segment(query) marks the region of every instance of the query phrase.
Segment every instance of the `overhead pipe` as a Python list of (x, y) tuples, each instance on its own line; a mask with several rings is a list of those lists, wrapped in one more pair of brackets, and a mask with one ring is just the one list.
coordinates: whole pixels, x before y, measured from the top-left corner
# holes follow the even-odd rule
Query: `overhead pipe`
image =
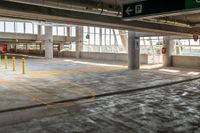
[(51, 0), (42, 0), (38, 2), (39, 1), (31, 0), (5, 0), (3, 1), (8, 1), (13, 2), (27, 4), (41, 6), (45, 7), (49, 7), (57, 9), (69, 10), (82, 12), (98, 14), (103, 15), (111, 16), (115, 16), (120, 17), (121, 13), (121, 7), (119, 6), (117, 7), (113, 5), (106, 4), (102, 2), (93, 2), (91, 1), (89, 2), (85, 0), (57, 0), (59, 1)]

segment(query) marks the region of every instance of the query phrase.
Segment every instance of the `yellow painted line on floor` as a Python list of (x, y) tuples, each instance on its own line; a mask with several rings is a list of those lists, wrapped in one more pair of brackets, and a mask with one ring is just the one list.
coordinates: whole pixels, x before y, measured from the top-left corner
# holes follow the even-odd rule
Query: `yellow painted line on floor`
[(106, 72), (118, 70), (123, 70), (123, 68), (119, 67), (109, 68), (111, 67), (97, 67), (93, 68), (88, 68), (73, 70), (66, 70), (50, 71), (39, 71), (31, 72), (27, 72), (27, 74), (33, 77), (46, 77), (50, 76), (63, 75), (68, 75), (66, 74), (71, 75), (77, 74), (88, 73), (97, 73)]
[[(75, 89), (81, 91), (85, 90), (91, 95), (91, 99), (86, 100), (82, 101), (74, 102), (64, 102), (60, 104), (58, 104), (50, 105), (49, 102), (42, 100), (39, 98), (34, 96), (30, 93), (25, 92), (22, 90), (11, 84), (7, 81), (0, 79), (0, 83), (1, 83), (8, 87), (14, 91), (27, 97), (32, 101), (36, 102), (40, 104), (46, 105), (47, 107), (56, 109), (57, 108), (62, 108), (76, 105), (90, 101), (90, 102), (95, 100), (96, 93), (92, 91), (88, 88), (84, 86), (74, 83), (70, 82), (72, 81), (67, 80), (66, 82), (67, 82), (78, 87), (79, 87), (81, 88), (77, 88)], [(3, 94), (2, 96), (4, 96)]]
[[(81, 103), (90, 102), (91, 102), (95, 100), (96, 93), (91, 90), (91, 89), (86, 87), (72, 82), (68, 80), (65, 80), (65, 82), (71, 84), (75, 86), (79, 87), (81, 88), (75, 88), (75, 90), (83, 92), (86, 91), (84, 92), (88, 92), (91, 97), (90, 99), (82, 101), (74, 102), (75, 101), (71, 102), (66, 102), (55, 104), (52, 106), (55, 108), (61, 108), (77, 105)], [(30, 87), (33, 88), (35, 87)], [(79, 92), (74, 92), (77, 93)]]
[(56, 108), (54, 106), (50, 105), (46, 102), (34, 96), (29, 93), (27, 93), (16, 87), (12, 85), (6, 81), (0, 79), (0, 83), (4, 84), (5, 85), (15, 91), (18, 92), (18, 93), (30, 98), (31, 100), (40, 104), (43, 104), (50, 108)]
[(81, 88), (76, 88), (76, 90), (84, 91), (81, 89), (83, 89), (87, 90), (90, 94), (91, 98), (86, 100), (76, 101), (66, 102), (55, 104), (54, 103), (54, 107), (59, 108), (63, 108), (71, 106), (79, 105), (84, 103), (93, 102), (95, 100), (96, 94), (96, 93), (91, 90), (91, 89), (86, 87), (70, 81), (69, 80), (65, 80), (65, 82), (69, 83), (76, 86), (80, 87)]

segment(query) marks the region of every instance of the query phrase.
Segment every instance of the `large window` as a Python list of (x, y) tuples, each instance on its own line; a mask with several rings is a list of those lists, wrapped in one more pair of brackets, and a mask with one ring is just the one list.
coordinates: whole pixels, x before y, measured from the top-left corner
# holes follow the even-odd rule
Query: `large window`
[(195, 41), (192, 39), (182, 39), (178, 40), (175, 40), (174, 53), (177, 55), (189, 55), (200, 56), (200, 43), (199, 41)]
[(76, 35), (76, 27), (75, 26), (71, 26), (70, 29), (70, 35), (71, 37), (75, 37)]
[(65, 27), (63, 26), (58, 26), (57, 29), (57, 35), (60, 36), (64, 36), (65, 34)]
[(33, 26), (34, 30), (33, 28), (34, 31), (34, 34), (38, 34), (38, 26), (39, 25), (35, 24)]
[[(37, 35), (39, 31), (38, 30), (38, 26), (40, 26), (40, 24), (39, 24), (35, 22), (28, 22), (16, 21), (14, 22), (10, 21), (6, 21), (0, 20), (0, 32), (18, 33), (30, 34), (34, 34)], [(66, 36), (68, 35), (72, 37), (76, 37), (76, 26), (72, 25), (64, 25), (57, 24), (59, 25), (54, 25), (53, 28), (52, 34), (55, 36)], [(45, 25), (41, 25), (41, 33), (43, 35), (45, 35)], [(98, 36), (97, 37), (98, 39)]]
[(4, 28), (5, 24), (4, 26), (4, 21), (0, 21), (0, 32), (4, 32), (5, 30)]
[(15, 22), (15, 32), (18, 33), (24, 33), (24, 22)]
[(65, 36), (66, 34), (66, 27), (64, 26), (53, 26), (53, 35), (56, 36)]
[(25, 23), (25, 33), (29, 34), (33, 34), (33, 24), (31, 23)]
[(84, 43), (85, 51), (94, 52), (112, 52), (116, 53), (120, 52), (124, 52), (124, 49), (122, 44), (121, 37), (119, 30), (106, 28), (94, 27), (92, 27), (84, 26), (84, 35), (83, 33), (84, 39)]
[(5, 31), (8, 32), (14, 32), (15, 31), (14, 26), (14, 22), (5, 22)]
[(45, 26), (43, 25), (41, 27), (42, 29), (41, 32), (43, 36), (45, 33)]
[(53, 30), (52, 28), (53, 32), (52, 30), (53, 34), (54, 35), (56, 36), (57, 34), (57, 26), (53, 26)]
[(64, 27), (65, 32), (65, 36), (68, 36), (68, 27)]
[(148, 63), (151, 64), (158, 64), (162, 63), (163, 59), (162, 58), (162, 54), (161, 50), (162, 52), (163, 42), (163, 37), (161, 36), (154, 36), (150, 37), (141, 37), (140, 40), (140, 53), (143, 54), (148, 54)]
[(89, 27), (85, 26), (84, 29), (84, 44), (93, 45), (109, 45), (107, 46), (114, 45), (122, 45), (122, 43), (120, 35), (119, 30), (105, 28), (93, 27)]

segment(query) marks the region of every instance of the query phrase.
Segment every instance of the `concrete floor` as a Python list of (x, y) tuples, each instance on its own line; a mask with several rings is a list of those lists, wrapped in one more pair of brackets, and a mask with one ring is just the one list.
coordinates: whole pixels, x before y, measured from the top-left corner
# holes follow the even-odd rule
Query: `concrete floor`
[(117, 66), (115, 62), (112, 63), (87, 60), (61, 59), (47, 60), (40, 58), (26, 58), (26, 74), (22, 76), (21, 71), (20, 59), (17, 59), (17, 71), (13, 72), (10, 66), (8, 70), (4, 70), (3, 65), (0, 69), (0, 120), (0, 132), (5, 133), (36, 133), (34, 132), (49, 133), (93, 132), (106, 133), (115, 132), (122, 133), (126, 132), (143, 133), (152, 133), (171, 132), (200, 133), (200, 115), (200, 81), (200, 68), (193, 69), (189, 68), (163, 68), (149, 69), (144, 65), (141, 70), (129, 71), (125, 65), (118, 62)]

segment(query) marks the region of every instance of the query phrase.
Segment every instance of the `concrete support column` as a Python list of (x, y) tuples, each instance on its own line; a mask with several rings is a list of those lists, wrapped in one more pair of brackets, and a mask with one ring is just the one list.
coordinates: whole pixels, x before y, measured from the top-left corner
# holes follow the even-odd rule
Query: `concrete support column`
[(45, 25), (45, 42), (44, 40), (45, 46), (45, 57), (48, 59), (53, 59), (53, 41), (52, 26), (51, 25), (47, 25), (46, 27)]
[(140, 69), (140, 41), (139, 37), (137, 37), (135, 32), (131, 31), (128, 31), (128, 67), (130, 70), (135, 69)]
[(40, 55), (44, 56), (43, 55), (43, 52), (45, 44), (44, 46), (44, 42), (42, 42), (38, 45), (40, 45)]
[(38, 25), (38, 30), (37, 39), (38, 41), (42, 40), (42, 25)]
[(26, 44), (26, 54), (30, 53), (29, 52), (30, 44)]
[(76, 45), (76, 58), (81, 58), (81, 52), (83, 49), (83, 26), (77, 26), (76, 29), (76, 34), (77, 38)]
[(59, 44), (59, 51), (62, 51), (64, 48), (64, 42), (63, 42)]
[(163, 66), (172, 66), (172, 55), (174, 51), (174, 40), (172, 40), (169, 36), (165, 36), (164, 38), (163, 36), (163, 47), (166, 48), (166, 54), (163, 54)]
[(70, 37), (70, 33), (71, 33), (70, 27), (68, 27), (66, 28), (67, 36), (68, 37)]
[(62, 51), (64, 48), (64, 42), (63, 42), (59, 44), (59, 49), (58, 47), (59, 53), (60, 58), (62, 55)]

